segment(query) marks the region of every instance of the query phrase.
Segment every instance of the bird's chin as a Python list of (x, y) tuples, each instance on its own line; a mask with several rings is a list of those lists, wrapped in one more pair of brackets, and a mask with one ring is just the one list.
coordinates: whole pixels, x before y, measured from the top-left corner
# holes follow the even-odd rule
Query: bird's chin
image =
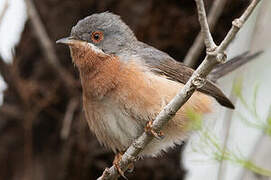
[(56, 43), (68, 45), (70, 47), (74, 49), (74, 48), (78, 48), (78, 49), (80, 48), (82, 50), (87, 50), (91, 51), (96, 54), (102, 55), (106, 55), (102, 50), (95, 45), (89, 42), (83, 41), (75, 38), (71, 36), (72, 37), (68, 37), (57, 40)]
[(109, 56), (100, 49), (91, 43), (80, 41), (77, 42), (69, 45), (71, 53), (72, 59), (77, 68), (82, 69), (96, 69), (99, 64), (100, 64), (106, 60)]
[(83, 54), (88, 54), (90, 53), (96, 56), (104, 57), (109, 55), (107, 55), (107, 54), (102, 51), (104, 50), (102, 50), (95, 45), (91, 43), (83, 41), (79, 41), (75, 40), (74, 43), (68, 44), (71, 49), (77, 49), (77, 51), (81, 51), (85, 53)]
[(97, 53), (95, 54), (102, 56), (106, 56), (106, 54), (99, 48), (93, 44), (91, 43), (87, 43), (87, 44), (89, 47), (93, 52), (93, 53)]

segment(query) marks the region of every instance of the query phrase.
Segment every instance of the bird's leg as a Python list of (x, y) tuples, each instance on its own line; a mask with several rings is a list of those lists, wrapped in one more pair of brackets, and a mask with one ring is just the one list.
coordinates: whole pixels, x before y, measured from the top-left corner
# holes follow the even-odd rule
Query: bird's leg
[[(124, 153), (125, 152), (120, 152), (116, 154), (114, 158), (113, 164), (117, 170), (120, 175), (124, 178), (127, 179), (125, 176), (123, 171), (121, 170), (120, 165), (119, 163)], [(134, 164), (132, 163), (131, 162), (128, 166), (128, 171), (131, 172), (132, 172), (134, 168)]]
[(114, 158), (113, 164), (117, 170), (120, 175), (126, 179), (127, 179), (124, 174), (124, 173), (121, 169), (119, 163), (122, 157), (123, 153), (124, 152), (120, 152), (116, 154)]
[(146, 132), (152, 135), (158, 139), (162, 139), (164, 136), (164, 135), (161, 131), (157, 132), (154, 130), (153, 129), (152, 124), (153, 126), (153, 121), (151, 120), (149, 121), (148, 121), (147, 125), (146, 123), (145, 132)]
[(120, 175), (124, 178), (127, 179), (125, 176), (123, 171), (121, 170), (120, 165), (119, 163), (121, 159), (123, 154), (125, 153), (122, 152), (120, 152), (116, 154), (114, 158), (113, 164), (117, 170)]

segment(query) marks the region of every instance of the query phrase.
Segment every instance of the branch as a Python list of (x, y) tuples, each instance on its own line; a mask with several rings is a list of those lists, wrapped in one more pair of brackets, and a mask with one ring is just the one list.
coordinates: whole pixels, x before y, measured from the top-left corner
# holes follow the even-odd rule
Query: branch
[[(14, 69), (11, 68), (11, 66), (5, 62), (1, 56), (0, 57), (0, 75), (2, 76), (4, 81), (8, 84), (8, 88), (9, 88), (18, 96), (21, 101), (23, 101), (23, 97), (21, 88), (19, 88), (21, 83), (20, 84), (21, 78), (15, 73)], [(14, 66), (12, 67), (14, 68)]]
[[(196, 61), (198, 58), (204, 47), (203, 38), (201, 31), (197, 36), (193, 44), (190, 48), (183, 62), (188, 66), (192, 67), (195, 65)], [(224, 6), (225, 6), (226, 0), (216, 0), (213, 4), (211, 8), (210, 12), (208, 15), (208, 20), (210, 31), (212, 32), (217, 21), (221, 14), (222, 14)]]
[(206, 16), (206, 14), (204, 6), (203, 0), (195, 0), (196, 2), (198, 14), (199, 24), (200, 22), (202, 36), (204, 37), (204, 42), (207, 49), (207, 51), (213, 51), (216, 47), (215, 43), (214, 42), (211, 34), (210, 31)]
[(12, 80), (10, 76), (10, 66), (6, 63), (2, 57), (1, 55), (0, 58), (0, 76), (1, 74), (5, 82), (6, 81), (7, 83), (11, 82), (12, 84)]
[(261, 0), (253, 0), (246, 10), (245, 11), (240, 18), (235, 19), (232, 23), (232, 26), (230, 30), (218, 48), (218, 51), (221, 52), (225, 50), (233, 39), (234, 39), (236, 35), (239, 30), (243, 25), (251, 14), (256, 6), (259, 2)]
[(23, 112), (17, 107), (13, 105), (7, 104), (5, 103), (0, 106), (0, 115), (1, 119), (0, 124), (0, 133), (2, 133), (2, 130), (9, 124), (7, 123), (13, 120), (17, 120), (22, 121), (24, 116), (24, 112)]
[[(24, 115), (24, 111), (23, 113), (22, 110), (17, 107), (13, 105), (7, 104), (3, 104), (2, 106), (1, 104), (0, 111), (1, 116), (4, 115), (8, 116), (11, 119), (16, 119), (23, 120)], [(1, 126), (0, 129), (2, 128)]]
[(68, 87), (72, 87), (76, 84), (74, 79), (70, 73), (64, 68), (62, 67), (54, 49), (54, 47), (47, 33), (38, 13), (32, 0), (25, 0), (25, 1), (27, 8), (28, 15), (31, 21), (34, 30), (36, 34), (37, 38), (41, 45), (45, 55), (48, 59), (48, 63), (52, 66), (59, 75), (60, 78), (65, 82)]
[(9, 5), (8, 0), (6, 0), (4, 4), (4, 6), (2, 12), (0, 14), (0, 25), (8, 9)]
[[(223, 41), (224, 42), (211, 52), (207, 50), (207, 54), (204, 60), (187, 82), (182, 89), (163, 109), (158, 115), (153, 122), (153, 130), (157, 132), (161, 130), (164, 125), (171, 119), (173, 118), (176, 113), (185, 103), (192, 95), (196, 89), (203, 86), (205, 82), (205, 79), (208, 74), (214, 67), (216, 65), (223, 62), (226, 58), (224, 52), (244, 22), (245, 22), (260, 0), (253, 0), (252, 2), (244, 13), (240, 18), (233, 21), (233, 26), (226, 37)], [(123, 172), (127, 170), (129, 164), (135, 162), (138, 155), (154, 137), (150, 134), (144, 132), (140, 137), (133, 142), (123, 155), (120, 161), (119, 165)], [(97, 179), (99, 180), (106, 179), (116, 179), (119, 175), (117, 169), (113, 166), (110, 168), (105, 170), (102, 176)], [(203, 8), (203, 0), (194, 0), (197, 2), (197, 6), (201, 6), (200, 9)], [(203, 16), (203, 19), (199, 18), (202, 22), (199, 22), (203, 25), (207, 18)], [(206, 43), (211, 45), (211, 42)], [(236, 23), (238, 25), (236, 28)]]
[(61, 139), (65, 140), (66, 139), (68, 138), (70, 131), (71, 124), (74, 116), (74, 113), (79, 103), (79, 102), (77, 97), (75, 97), (71, 99), (67, 107), (67, 108), (64, 118), (62, 127), (61, 132)]

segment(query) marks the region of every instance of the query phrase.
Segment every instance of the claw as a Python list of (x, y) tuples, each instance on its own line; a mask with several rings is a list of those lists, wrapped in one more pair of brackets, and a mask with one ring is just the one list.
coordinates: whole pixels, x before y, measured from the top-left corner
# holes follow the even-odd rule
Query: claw
[(132, 171), (133, 173), (134, 168), (134, 164), (132, 163), (131, 162), (128, 166), (128, 170), (127, 171), (131, 173)]
[(120, 153), (116, 154), (114, 159), (113, 164), (116, 169), (121, 176), (125, 179), (128, 180), (125, 176), (123, 171), (121, 169), (119, 163), (122, 157), (123, 153)]
[(164, 138), (164, 134), (160, 131), (158, 133), (154, 131), (152, 127), (153, 121), (152, 120), (150, 121), (146, 124), (145, 131), (145, 132), (149, 133), (155, 137), (155, 138), (160, 139), (160, 140)]
[(103, 179), (109, 175), (109, 168), (106, 167), (102, 175), (102, 179)]

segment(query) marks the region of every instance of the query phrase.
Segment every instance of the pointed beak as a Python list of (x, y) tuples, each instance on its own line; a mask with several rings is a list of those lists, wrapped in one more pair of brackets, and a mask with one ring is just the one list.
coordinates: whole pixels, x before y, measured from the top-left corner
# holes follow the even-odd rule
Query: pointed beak
[(63, 38), (56, 41), (57, 44), (60, 44), (58, 43), (69, 45), (73, 44), (76, 40), (74, 37), (65, 37), (67, 38)]

